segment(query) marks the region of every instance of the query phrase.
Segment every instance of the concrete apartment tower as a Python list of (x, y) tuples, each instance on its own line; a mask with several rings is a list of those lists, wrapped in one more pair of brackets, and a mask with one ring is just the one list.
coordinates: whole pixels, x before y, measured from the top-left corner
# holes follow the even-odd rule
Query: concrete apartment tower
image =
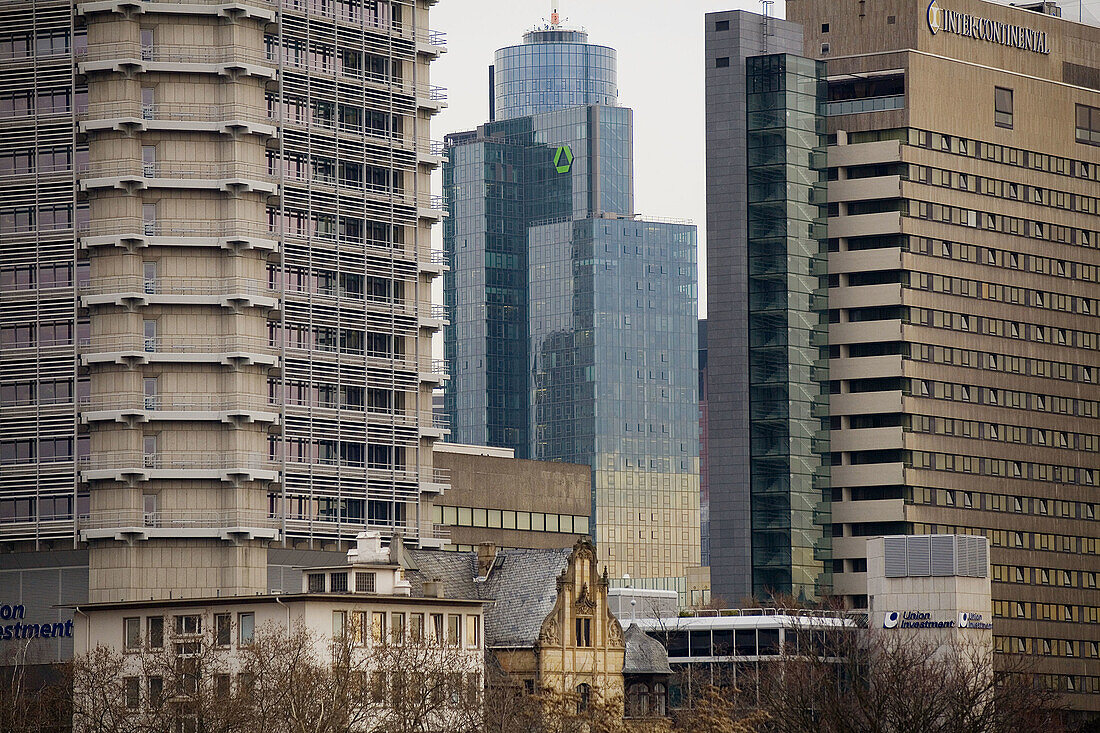
[[(341, 549), (367, 526), (431, 545), (431, 497), (444, 488), (433, 470), (431, 444), (443, 434), (431, 417), (431, 393), (444, 377), (431, 361), (431, 336), (443, 323), (430, 304), (430, 283), (444, 268), (430, 253), (429, 228), (444, 215), (430, 195), (430, 173), (442, 160), (429, 138), (429, 120), (444, 104), (428, 82), (428, 64), (444, 50), (426, 25), (430, 0), (310, 2), (65, 2), (33, 0), (0, 8), (0, 271), (0, 398), (0, 511), (5, 549), (40, 553), (35, 563), (50, 566), (49, 550), (68, 548), (76, 566), (85, 548), (92, 602), (187, 596), (242, 595), (268, 590), (268, 547)], [(56, 594), (79, 601), (79, 567)]]

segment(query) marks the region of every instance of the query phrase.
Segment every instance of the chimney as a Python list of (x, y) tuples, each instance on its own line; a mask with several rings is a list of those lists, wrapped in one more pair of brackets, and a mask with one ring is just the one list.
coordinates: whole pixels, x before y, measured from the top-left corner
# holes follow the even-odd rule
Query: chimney
[(478, 545), (478, 577), (482, 579), (487, 578), (495, 560), (497, 550), (495, 544), (491, 542), (483, 542)]
[(444, 598), (444, 591), (442, 581), (438, 578), (423, 583), (423, 595), (427, 598)]
[(348, 564), (363, 563), (372, 563), (385, 562), (386, 554), (381, 545), (381, 536), (378, 532), (364, 531), (357, 534), (355, 546), (348, 550), (347, 555)]
[(391, 538), (389, 549), (389, 563), (392, 565), (404, 565), (403, 561), (405, 557), (404, 552), (404, 545), (403, 536), (400, 531), (395, 531)]

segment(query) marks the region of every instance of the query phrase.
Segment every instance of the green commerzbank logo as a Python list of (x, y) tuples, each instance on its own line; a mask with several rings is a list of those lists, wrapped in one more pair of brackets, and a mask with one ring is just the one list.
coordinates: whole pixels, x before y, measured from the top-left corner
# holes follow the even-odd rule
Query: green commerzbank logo
[(571, 170), (571, 166), (574, 159), (573, 153), (568, 145), (562, 145), (557, 148), (554, 159), (554, 163), (557, 173), (562, 174), (567, 173)]

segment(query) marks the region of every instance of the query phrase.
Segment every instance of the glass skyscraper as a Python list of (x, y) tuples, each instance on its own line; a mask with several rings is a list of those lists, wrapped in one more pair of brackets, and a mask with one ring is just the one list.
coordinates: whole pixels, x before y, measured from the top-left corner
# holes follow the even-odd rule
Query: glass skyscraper
[(490, 67), (491, 91), (490, 120), (503, 120), (582, 105), (613, 105), (617, 103), (616, 54), (613, 48), (588, 43), (588, 35), (584, 30), (566, 29), (555, 25), (528, 31), (522, 44), (496, 50), (494, 66)]
[[(450, 324), (445, 329), (445, 355), (450, 368), (445, 401), (455, 441), (512, 447), (520, 457), (585, 463), (593, 467), (594, 533), (614, 577), (629, 573), (632, 586), (684, 590), (686, 568), (699, 565), (696, 230), (693, 225), (645, 220), (633, 213), (632, 111), (615, 105), (613, 51), (583, 43), (584, 33), (556, 28), (527, 34), (528, 44), (545, 44), (552, 52), (527, 54), (508, 72), (553, 82), (557, 68), (567, 77), (564, 84), (513, 86), (516, 77), (497, 77), (497, 121), (449, 137), (444, 183), (449, 216), (444, 225), (444, 246), (454, 266), (444, 276), (444, 294)], [(570, 87), (572, 81), (593, 92), (547, 96), (539, 90)], [(606, 59), (606, 68), (573, 60), (598, 57)], [(499, 66), (511, 48), (497, 53)]]
[(750, 490), (753, 592), (763, 597), (772, 592), (790, 593), (799, 598), (815, 598), (829, 592), (831, 584), (828, 443), (827, 256), (824, 153), (824, 64), (787, 53), (747, 58), (747, 159)]

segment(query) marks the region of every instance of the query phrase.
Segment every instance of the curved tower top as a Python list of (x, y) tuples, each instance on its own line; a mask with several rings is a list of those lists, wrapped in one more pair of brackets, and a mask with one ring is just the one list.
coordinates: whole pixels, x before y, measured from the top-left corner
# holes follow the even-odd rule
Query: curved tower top
[(616, 52), (613, 48), (588, 43), (588, 33), (582, 29), (563, 26), (555, 9), (550, 22), (524, 33), (522, 44), (496, 50), (492, 72), (493, 120), (503, 120), (578, 106), (598, 104), (610, 106), (617, 106)]

